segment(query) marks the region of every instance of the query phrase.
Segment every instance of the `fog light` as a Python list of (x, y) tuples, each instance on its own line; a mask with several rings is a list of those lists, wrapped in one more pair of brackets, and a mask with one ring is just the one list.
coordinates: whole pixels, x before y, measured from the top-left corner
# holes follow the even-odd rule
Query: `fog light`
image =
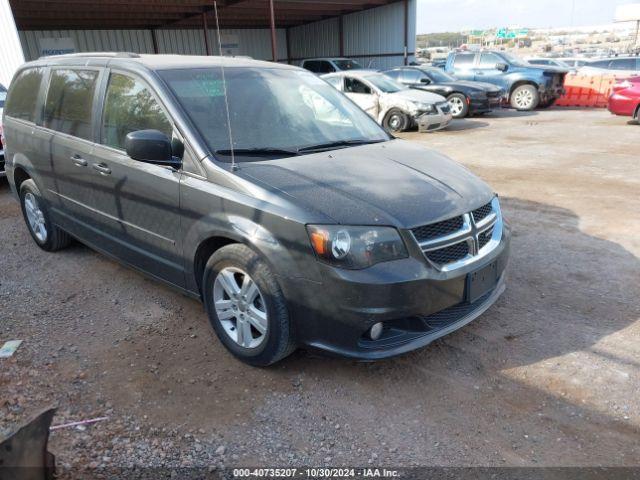
[(372, 340), (376, 340), (379, 339), (382, 333), (383, 329), (383, 324), (384, 323), (380, 322), (375, 324), (370, 328), (369, 335)]

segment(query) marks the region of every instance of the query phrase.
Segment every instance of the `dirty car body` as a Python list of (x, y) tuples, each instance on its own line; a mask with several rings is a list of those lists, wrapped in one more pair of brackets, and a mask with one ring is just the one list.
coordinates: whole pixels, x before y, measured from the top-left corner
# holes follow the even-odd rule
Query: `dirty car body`
[[(421, 132), (435, 131), (445, 128), (450, 124), (452, 117), (449, 104), (445, 98), (434, 93), (411, 89), (378, 72), (366, 71), (351, 71), (329, 74), (322, 77), (352, 100), (373, 117), (382, 125), (392, 131), (401, 131), (417, 126)], [(399, 123), (393, 121), (398, 119), (400, 111), (403, 117)]]
[(246, 59), (128, 54), (82, 54), (40, 59), (22, 66), (9, 91), (5, 122), (8, 180), (21, 204), (29, 232), (40, 247), (51, 252), (68, 244), (68, 235), (148, 275), (203, 301), (212, 325), (224, 347), (246, 363), (263, 366), (274, 363), (301, 346), (363, 360), (381, 359), (419, 348), (473, 320), (493, 304), (504, 290), (510, 235), (497, 195), (473, 173), (437, 152), (392, 137), (358, 107), (317, 76), (298, 68)]

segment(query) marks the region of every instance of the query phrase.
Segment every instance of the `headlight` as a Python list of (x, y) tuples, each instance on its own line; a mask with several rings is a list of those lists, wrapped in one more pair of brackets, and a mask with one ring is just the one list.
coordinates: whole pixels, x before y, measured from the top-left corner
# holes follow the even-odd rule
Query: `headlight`
[(309, 225), (307, 228), (313, 249), (320, 260), (340, 268), (353, 269), (363, 269), (382, 262), (409, 257), (406, 248), (396, 228), (385, 227), (344, 226), (340, 225)]
[(415, 103), (417, 109), (422, 112), (428, 113), (432, 113), (436, 112), (436, 108), (433, 104), (423, 103), (417, 103), (419, 102)]
[(482, 99), (487, 97), (486, 92), (480, 91), (471, 91), (468, 96), (473, 99)]

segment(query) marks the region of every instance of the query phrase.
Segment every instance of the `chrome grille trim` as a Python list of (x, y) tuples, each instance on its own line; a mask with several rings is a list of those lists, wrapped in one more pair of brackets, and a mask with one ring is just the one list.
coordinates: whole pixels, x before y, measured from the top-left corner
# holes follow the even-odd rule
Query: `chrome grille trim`
[[(428, 262), (440, 271), (446, 272), (458, 269), (482, 259), (497, 247), (502, 239), (503, 227), (503, 222), (498, 198), (494, 197), (491, 202), (492, 212), (475, 224), (472, 211), (463, 215), (463, 225), (461, 229), (448, 235), (421, 242), (416, 240)], [(463, 242), (467, 242), (470, 251), (465, 257), (449, 263), (440, 264), (431, 260), (427, 254), (431, 252), (456, 245)], [(480, 234), (491, 230), (491, 237), (481, 248), (480, 243)]]

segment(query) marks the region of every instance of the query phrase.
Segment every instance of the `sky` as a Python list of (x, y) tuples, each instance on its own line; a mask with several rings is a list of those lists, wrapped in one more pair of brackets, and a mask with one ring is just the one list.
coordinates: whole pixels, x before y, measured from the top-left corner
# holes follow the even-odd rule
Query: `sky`
[[(418, 34), (425, 33), (479, 29), (514, 25), (539, 28), (607, 24), (613, 22), (616, 6), (640, 2), (640, 0), (418, 0), (418, 13), (417, 30)], [(571, 7), (575, 3), (575, 10)]]

